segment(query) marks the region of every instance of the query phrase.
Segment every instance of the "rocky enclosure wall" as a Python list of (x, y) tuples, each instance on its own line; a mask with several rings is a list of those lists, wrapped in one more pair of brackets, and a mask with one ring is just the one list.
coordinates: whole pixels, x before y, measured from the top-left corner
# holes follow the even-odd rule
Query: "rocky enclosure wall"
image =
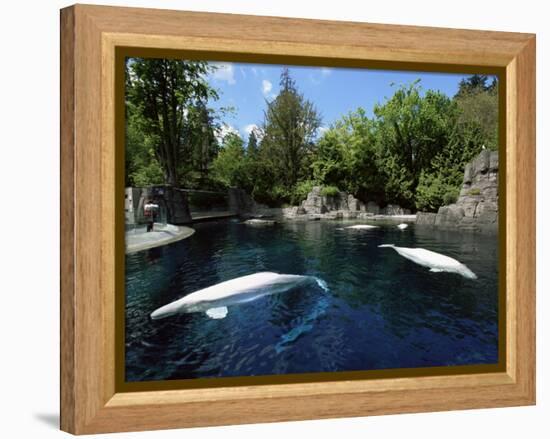
[(241, 216), (253, 215), (267, 208), (266, 206), (256, 203), (252, 196), (248, 194), (242, 189), (233, 187), (228, 189), (228, 200), (229, 210), (236, 213)]
[(283, 215), (288, 218), (293, 218), (310, 217), (313, 219), (320, 217), (331, 219), (343, 219), (364, 218), (377, 215), (409, 215), (410, 211), (399, 206), (390, 204), (382, 208), (372, 201), (367, 202), (366, 204), (346, 192), (340, 192), (334, 195), (322, 195), (322, 186), (315, 186), (308, 194), (306, 199), (298, 206), (283, 209)]
[(125, 212), (126, 224), (138, 224), (144, 221), (143, 214), (143, 206), (148, 199), (158, 203), (162, 213), (165, 213), (167, 222), (176, 225), (188, 224), (192, 222), (186, 193), (170, 186), (160, 185), (143, 188), (126, 188), (125, 193)]
[(417, 212), (416, 225), (434, 225), (446, 229), (453, 229), (465, 231), (472, 231), (498, 233), (498, 178), (499, 160), (497, 151), (483, 150), (479, 155), (466, 165), (464, 175), (463, 185), (456, 203), (440, 207), (437, 213)]

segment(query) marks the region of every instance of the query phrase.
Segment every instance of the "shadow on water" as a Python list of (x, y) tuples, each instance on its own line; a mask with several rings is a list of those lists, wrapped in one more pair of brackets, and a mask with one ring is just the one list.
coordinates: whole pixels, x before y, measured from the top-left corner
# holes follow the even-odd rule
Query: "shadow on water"
[[(340, 222), (315, 222), (287, 223), (271, 227), (252, 227), (230, 221), (198, 224), (192, 237), (171, 245), (126, 256), (126, 379), (133, 381), (331, 371), (496, 363), (498, 358), (498, 249), (496, 237), (448, 232), (411, 226), (403, 232), (391, 224), (368, 230), (349, 230)], [(199, 289), (230, 279), (260, 271), (307, 275), (322, 279), (329, 288), (315, 283), (272, 296), (266, 296), (245, 304), (230, 307), (226, 319), (210, 320), (204, 313), (186, 314), (151, 322), (147, 316), (155, 309)], [(433, 272), (377, 245), (388, 243), (408, 247), (421, 247), (450, 256), (464, 263), (477, 274), (478, 280), (466, 279), (456, 274)]]

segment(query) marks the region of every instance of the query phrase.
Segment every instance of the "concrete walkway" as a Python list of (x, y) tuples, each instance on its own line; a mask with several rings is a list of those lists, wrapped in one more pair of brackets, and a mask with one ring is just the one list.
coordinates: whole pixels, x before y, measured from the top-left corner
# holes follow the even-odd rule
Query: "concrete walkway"
[(238, 213), (231, 211), (191, 211), (192, 222), (202, 222), (206, 221), (236, 217)]
[(189, 237), (195, 233), (195, 230), (189, 227), (166, 224), (155, 223), (154, 226), (153, 231), (147, 233), (145, 226), (126, 232), (126, 254), (133, 253), (144, 250), (169, 244)]

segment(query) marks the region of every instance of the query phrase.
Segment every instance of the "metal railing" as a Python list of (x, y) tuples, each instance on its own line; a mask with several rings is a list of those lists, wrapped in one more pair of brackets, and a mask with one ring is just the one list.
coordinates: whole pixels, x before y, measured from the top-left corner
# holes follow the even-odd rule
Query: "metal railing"
[(229, 210), (229, 197), (227, 192), (226, 192), (192, 189), (176, 189), (179, 191), (186, 193), (191, 215), (198, 213), (204, 214), (206, 212), (220, 212)]

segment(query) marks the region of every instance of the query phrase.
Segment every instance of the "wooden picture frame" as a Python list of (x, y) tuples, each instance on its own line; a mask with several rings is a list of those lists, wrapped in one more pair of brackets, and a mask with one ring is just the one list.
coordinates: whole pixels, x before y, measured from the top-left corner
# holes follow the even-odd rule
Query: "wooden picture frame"
[[(80, 5), (61, 10), (61, 429), (76, 434), (296, 420), (535, 404), (535, 35), (527, 34), (402, 26)], [(500, 72), (503, 79), (501, 129), (505, 171), (503, 192), (507, 209), (500, 219), (505, 255), (505, 320), (503, 326), (505, 353), (502, 370), (454, 375), (450, 370), (427, 376), (372, 377), (368, 379), (325, 379), (317, 381), (126, 392), (116, 386), (116, 374), (117, 288), (122, 278), (117, 240), (124, 225), (119, 221), (123, 198), (116, 195), (120, 150), (116, 124), (115, 97), (117, 86), (116, 58), (119, 48), (134, 48), (215, 55), (216, 59), (283, 60), (293, 64), (367, 66), (450, 71), (459, 67), (464, 71), (489, 69)]]

